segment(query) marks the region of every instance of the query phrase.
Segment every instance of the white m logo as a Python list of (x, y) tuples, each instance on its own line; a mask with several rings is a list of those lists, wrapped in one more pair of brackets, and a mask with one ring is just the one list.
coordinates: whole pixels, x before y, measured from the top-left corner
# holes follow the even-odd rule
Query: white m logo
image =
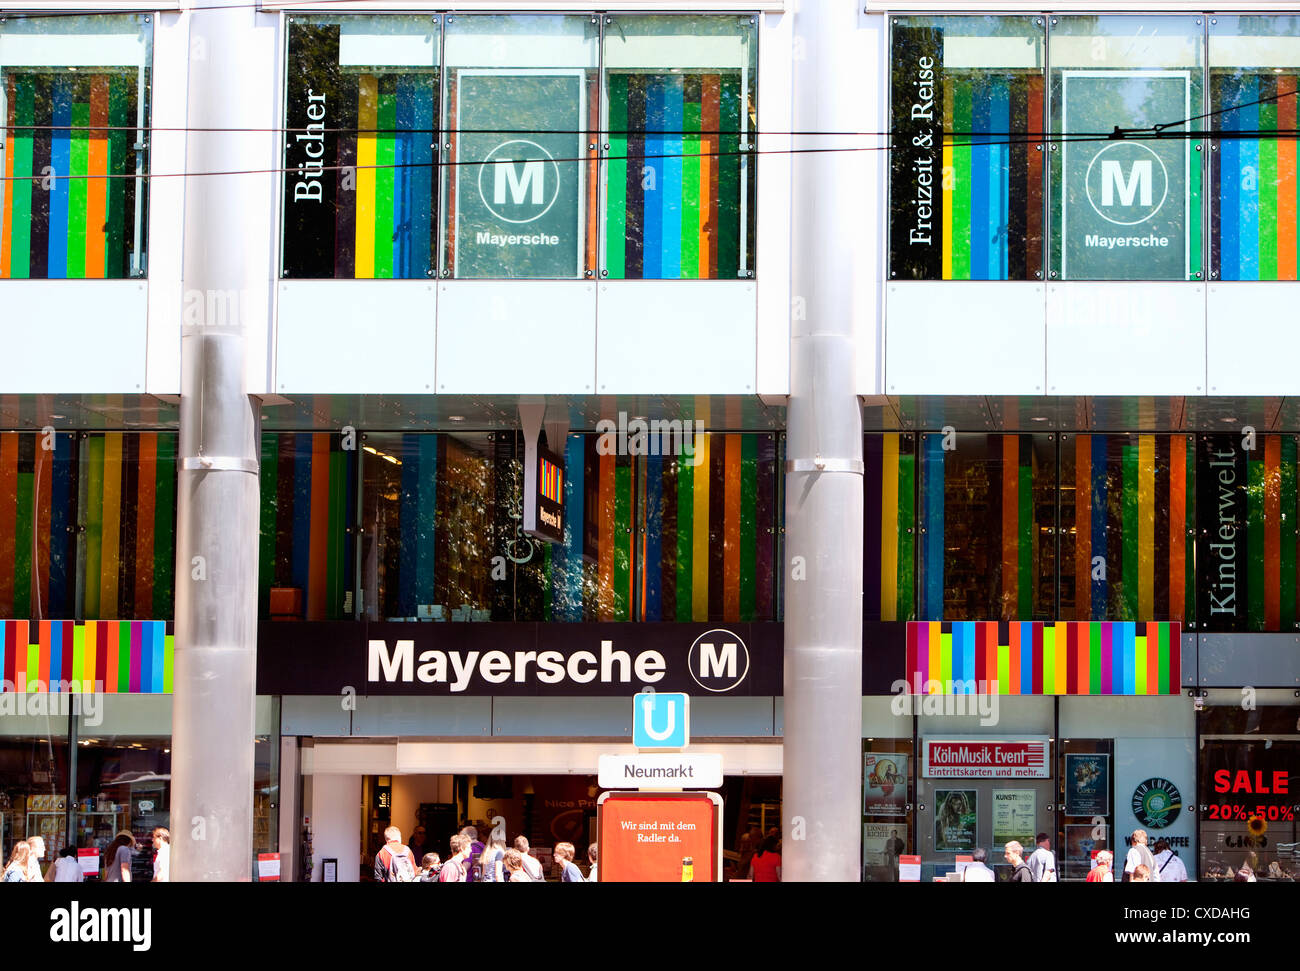
[(713, 643), (704, 642), (700, 644), (699, 676), (703, 678), (722, 677), (735, 678), (737, 670), (737, 645), (733, 643), (724, 643), (720, 653)]
[(1153, 197), (1153, 169), (1151, 160), (1137, 160), (1132, 163), (1127, 180), (1122, 175), (1121, 163), (1117, 160), (1105, 159), (1102, 163), (1101, 177), (1102, 185), (1102, 205), (1108, 207), (1115, 206), (1114, 198), (1117, 190), (1121, 206), (1132, 206), (1136, 196), (1141, 206), (1151, 206)]
[[(494, 204), (499, 205), (506, 204), (507, 185), (514, 205), (524, 205), (531, 185), (531, 204), (536, 205), (543, 205), (545, 201), (544, 192), (544, 163), (540, 159), (518, 163), (511, 161), (495, 162), (495, 175)], [(517, 170), (516, 165), (521, 165), (523, 170)]]

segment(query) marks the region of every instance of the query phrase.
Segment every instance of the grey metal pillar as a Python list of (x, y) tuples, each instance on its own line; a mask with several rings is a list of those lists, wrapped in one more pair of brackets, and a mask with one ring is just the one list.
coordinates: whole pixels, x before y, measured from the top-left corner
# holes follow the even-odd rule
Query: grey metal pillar
[[(266, 212), (253, 212), (240, 192), (249, 176), (195, 176), (186, 179), (176, 595), (171, 820), (171, 878), (178, 881), (247, 881), (252, 873), (254, 718), (259, 509), (259, 407), (245, 392), (246, 301), (264, 298), (268, 284), (264, 267), (259, 281), (249, 279), (244, 240), (266, 232)], [(192, 129), (240, 127), (241, 40), (258, 14), (240, 0), (206, 0), (189, 13), (192, 57), (189, 64), (188, 127)], [(268, 157), (251, 166), (249, 136), (240, 132), (190, 130), (187, 136), (187, 172), (215, 172), (270, 167)]]
[[(862, 418), (856, 391), (854, 316), (863, 309), (857, 297), (860, 277), (873, 275), (870, 267), (855, 266), (853, 241), (862, 229), (862, 212), (853, 204), (862, 194), (861, 152), (794, 154), (792, 165), (792, 291), (797, 309), (792, 321), (786, 468), (783, 879), (794, 881), (856, 881), (860, 879), (861, 810), (862, 528), (863, 523)], [(805, 0), (795, 8), (794, 131), (858, 131), (856, 105), (870, 95), (847, 82), (859, 73), (853, 40), (857, 35), (857, 4), (851, 0)], [(796, 147), (827, 147), (835, 140), (800, 138)]]

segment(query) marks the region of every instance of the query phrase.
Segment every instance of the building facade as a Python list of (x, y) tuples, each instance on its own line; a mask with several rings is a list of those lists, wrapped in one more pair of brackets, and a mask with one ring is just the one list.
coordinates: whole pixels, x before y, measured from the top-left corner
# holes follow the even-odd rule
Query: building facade
[[(897, 880), (900, 855), (920, 856), (922, 880), (944, 875), (969, 850), (1050, 833), (1064, 879), (1083, 879), (1093, 854), (1140, 828), (1172, 842), (1193, 879), (1220, 879), (1247, 864), (1263, 879), (1295, 875), (1300, 754), (1296, 381), (1286, 363), (1297, 264), (1296, 80), (1300, 73), (1300, 13), (1098, 2), (1088, 6), (836, 3), (834, 46), (847, 58), (841, 130), (797, 131), (794, 80), (807, 43), (793, 2), (464, 4), (262, 2), (241, 7), (241, 72), (220, 95), (238, 116), (239, 174), (194, 172), (185, 159), (196, 66), (211, 55), (180, 4), (10, 5), (0, 21), (0, 317), (9, 364), (0, 380), (0, 586), (3, 839), (104, 847), (120, 829), (143, 833), (169, 820), (172, 646), (175, 558), (181, 329), (237, 326), (246, 337), (245, 391), (261, 400), (257, 757), (253, 853), (280, 853), (282, 879), (358, 879), (391, 822), (438, 851), (463, 822), (525, 834), (539, 847), (594, 841), (597, 756), (631, 749), (630, 695), (646, 687), (691, 693), (693, 748), (723, 753), (725, 859), (741, 878), (752, 831), (781, 826), (784, 595), (807, 566), (784, 542), (791, 330), (808, 309), (791, 285), (798, 153), (849, 153), (862, 175), (843, 201), (862, 231), (826, 244), (848, 249), (863, 441), (863, 650), (862, 739), (862, 879)], [(247, 284), (222, 293), (185, 286), (186, 187), (216, 177), (238, 179), (242, 203), (266, 219), (227, 253)], [(526, 520), (532, 494), (562, 525), (545, 539)]]

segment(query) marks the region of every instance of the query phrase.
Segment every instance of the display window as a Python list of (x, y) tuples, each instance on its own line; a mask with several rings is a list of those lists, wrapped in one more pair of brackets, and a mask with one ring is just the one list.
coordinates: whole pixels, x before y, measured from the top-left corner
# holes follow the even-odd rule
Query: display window
[(604, 127), (607, 131), (604, 212), (605, 259), (602, 275), (612, 279), (731, 279), (753, 277), (755, 210), (754, 134), (757, 124), (757, 29), (753, 16), (606, 16), (604, 34)]
[(1194, 438), (1184, 435), (1062, 434), (1060, 462), (1060, 615), (1077, 620), (1175, 620), (1190, 624), (1195, 618), (1195, 467)]
[(1193, 879), (1221, 881), (1293, 882), (1300, 878), (1300, 832), (1297, 822), (1300, 806), (1300, 711), (1289, 690), (1258, 698), (1260, 705), (1247, 708), (1229, 703), (1207, 705), (1198, 715), (1199, 749), (1200, 874)]
[(400, 279), (436, 276), (436, 198), (434, 172), (441, 156), (438, 151), (441, 18), (437, 16), (330, 17), (291, 17), (287, 21), (286, 121), (282, 274), (286, 278)]
[(589, 16), (448, 16), (446, 27), (446, 140), (451, 164), (444, 169), (443, 190), (447, 213), (444, 275), (460, 278), (577, 278), (595, 276), (597, 234), (599, 66), (599, 20)]
[(920, 593), (922, 619), (976, 620), (1047, 619), (1055, 617), (1056, 440), (1054, 435), (928, 433), (922, 436), (922, 460), (918, 501), (921, 536)]
[(1211, 276), (1223, 280), (1296, 280), (1299, 266), (1297, 247), (1297, 152), (1295, 138), (1269, 137), (1269, 132), (1294, 132), (1296, 125), (1296, 94), (1300, 71), (1300, 16), (1226, 16), (1210, 18), (1208, 55), (1210, 111), (1214, 129), (1222, 134), (1211, 144)]
[(8, 17), (0, 26), (0, 113), (5, 129), (0, 155), (4, 178), (0, 189), (0, 279), (109, 279), (145, 276), (147, 262), (145, 249), (152, 24), (149, 15), (113, 16)]
[(1041, 280), (1043, 263), (1043, 135), (1045, 118), (1044, 26), (1042, 17), (897, 17), (891, 19), (891, 130), (902, 135), (891, 154), (890, 276), (894, 279), (937, 280)]
[(46, 433), (0, 432), (0, 619), (171, 619), (173, 591), (177, 437), (171, 433), (52, 432)]
[(33, 836), (41, 836), (45, 845), (42, 867), (52, 864), (68, 841), (67, 816), (68, 772), (68, 720), (66, 712), (51, 714), (47, 712), (40, 715), (0, 715), (0, 841), (7, 861), (15, 843)]
[(276, 619), (332, 620), (352, 617), (355, 569), (355, 512), (357, 501), (358, 450), (344, 448), (343, 436), (326, 433), (264, 433), (261, 440), (259, 575), (259, 603), (261, 616)]
[(1114, 741), (1108, 738), (1063, 738), (1057, 752), (1057, 802), (1060, 812), (1060, 840), (1053, 840), (1062, 881), (1085, 880), (1095, 864), (1095, 854), (1102, 850), (1114, 851)]
[[(1050, 277), (1063, 280), (1202, 280), (1202, 174), (1204, 146), (1200, 140), (1172, 135), (1200, 131), (1204, 77), (1204, 19), (1193, 16), (1051, 16), (1048, 37), (1050, 133)], [(1165, 138), (1141, 137), (1158, 125)], [(1115, 130), (1134, 132), (1130, 137), (1108, 138)]]
[(911, 852), (911, 837), (915, 813), (913, 790), (915, 748), (912, 738), (908, 736), (898, 738), (869, 737), (863, 739), (863, 774), (864, 784), (862, 849), (863, 855), (863, 881), (868, 882), (897, 882), (899, 878), (899, 861), (901, 856)]

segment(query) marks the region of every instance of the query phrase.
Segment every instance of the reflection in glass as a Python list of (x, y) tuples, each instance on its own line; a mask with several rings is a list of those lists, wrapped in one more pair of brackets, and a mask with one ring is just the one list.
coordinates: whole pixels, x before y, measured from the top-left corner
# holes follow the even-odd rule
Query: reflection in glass
[(85, 279), (145, 276), (146, 171), (152, 28), (145, 16), (39, 17), (10, 17), (0, 25), (0, 116), (6, 129), (0, 143), (0, 278)]
[(1055, 608), (1056, 445), (1051, 435), (957, 435), (953, 449), (945, 451), (943, 434), (924, 434), (920, 501), (922, 534), (921, 618), (953, 620), (1029, 620), (1054, 618)]
[(435, 16), (290, 18), (288, 29), (284, 206), (283, 274), (287, 278), (423, 278), (434, 275), (435, 210), (433, 176), (437, 158), (439, 18)]
[[(1063, 16), (1052, 19), (1049, 41), (1051, 127), (1058, 139), (1051, 156), (1052, 276), (1059, 279), (1178, 280), (1201, 279), (1201, 215), (1202, 143), (1178, 134), (1201, 129), (1203, 77), (1203, 28), (1193, 16)], [(1159, 125), (1162, 137), (1140, 137)], [(1136, 132), (1126, 138), (1112, 137), (1117, 130)]]
[(751, 133), (756, 129), (756, 30), (751, 17), (668, 16), (611, 16), (605, 31), (605, 120), (609, 144), (605, 194), (605, 275), (614, 279), (732, 279), (753, 275), (755, 184)]
[[(1297, 244), (1297, 143), (1295, 139), (1297, 86), (1300, 79), (1300, 17), (1218, 16), (1212, 22), (1209, 41), (1210, 103), (1214, 128), (1222, 133), (1211, 156), (1211, 233), (1212, 269), (1222, 280), (1295, 280), (1300, 267)], [(1292, 132), (1291, 138), (1248, 137), (1254, 133)]]
[(1033, 141), (1044, 126), (1044, 30), (1041, 17), (893, 17), (891, 86), (893, 129), (899, 133), (891, 159), (891, 278), (936, 279), (1019, 280), (1042, 278), (1042, 145)]

